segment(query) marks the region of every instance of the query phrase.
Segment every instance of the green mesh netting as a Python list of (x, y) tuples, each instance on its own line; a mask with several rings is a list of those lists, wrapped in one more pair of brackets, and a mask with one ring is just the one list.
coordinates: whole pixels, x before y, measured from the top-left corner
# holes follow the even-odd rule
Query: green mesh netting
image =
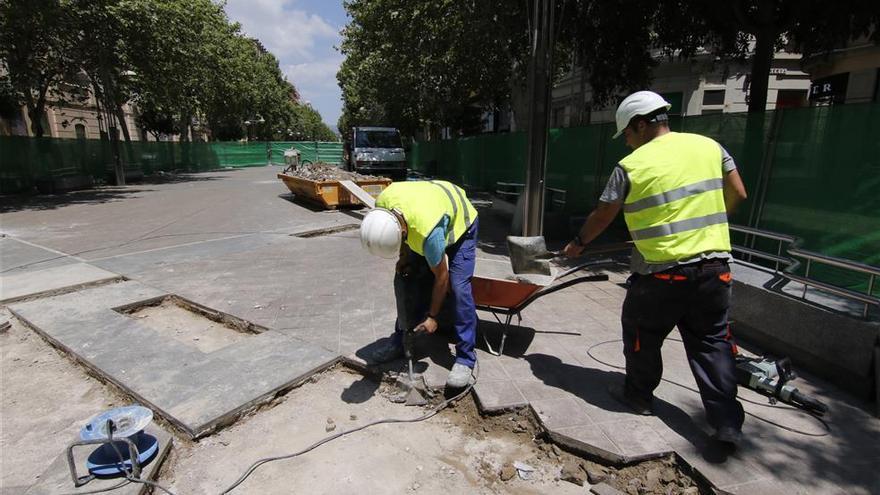
[(293, 148), (297, 149), (300, 153), (300, 158), (301, 162), (323, 162), (336, 165), (341, 165), (343, 156), (343, 145), (339, 142), (328, 142), (308, 141), (306, 142), (271, 142), (271, 149), (270, 162), (275, 165), (284, 165), (284, 151)]
[[(699, 133), (714, 138), (726, 148), (734, 158), (750, 195), (731, 220), (735, 223), (793, 235), (804, 239), (803, 248), (876, 266), (880, 264), (880, 104), (872, 103), (781, 110), (754, 115), (743, 113), (672, 118), (670, 125), (674, 131)], [(499, 182), (523, 183), (525, 176), (526, 135), (513, 133), (428, 142), (415, 142), (409, 155), (411, 168), (432, 176), (442, 177), (478, 190), (496, 191)], [(551, 129), (548, 142), (547, 187), (565, 191), (565, 213), (583, 216), (594, 206), (612, 168), (628, 152), (622, 139), (611, 140), (615, 125), (608, 123), (575, 128)], [(867, 276), (814, 265), (810, 276), (858, 290), (867, 289)], [(748, 242), (767, 251), (776, 252), (776, 243), (755, 241), (737, 236), (736, 242)], [(880, 294), (879, 281), (875, 285), (874, 294)]]
[[(118, 143), (119, 157), (126, 170), (139, 170), (148, 175), (161, 171), (199, 172), (228, 167), (265, 166), (271, 164), (283, 165), (283, 151), (293, 146), (301, 151), (303, 159), (339, 164), (342, 158), (342, 143), (332, 142), (152, 142), (134, 141)], [(82, 175), (90, 176), (98, 182), (112, 178), (115, 162), (112, 143), (107, 141), (47, 138), (13, 137), (0, 136), (0, 195), (32, 189), (36, 182), (40, 179)]]

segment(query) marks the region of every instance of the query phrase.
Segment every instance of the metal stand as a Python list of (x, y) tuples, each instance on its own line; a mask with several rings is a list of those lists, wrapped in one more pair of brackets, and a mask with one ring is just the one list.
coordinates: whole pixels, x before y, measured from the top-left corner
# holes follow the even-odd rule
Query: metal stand
[[(481, 309), (492, 313), (496, 320), (502, 327), (502, 334), (498, 351), (495, 351), (491, 345), (484, 331), (483, 338), (489, 353), (495, 356), (500, 356), (502, 355), (508, 332), (512, 321), (514, 317), (518, 318), (517, 325), (520, 325), (522, 318), (520, 312), (512, 312), (498, 308), (486, 307), (479, 307), (476, 309)], [(505, 316), (505, 320), (503, 323), (499, 317), (499, 312)]]
[(79, 446), (105, 444), (109, 444), (114, 447), (112, 442), (124, 442), (127, 444), (132, 467), (130, 475), (125, 468), (125, 461), (120, 454), (120, 472), (124, 472), (128, 477), (139, 478), (141, 471), (138, 448), (129, 437), (116, 438), (110, 437), (111, 438), (94, 440), (81, 440), (71, 443), (67, 448), (67, 457), (70, 474), (75, 487), (80, 487), (95, 479), (96, 474), (89, 474), (85, 476), (79, 477), (77, 473), (76, 465), (73, 454), (73, 448)]

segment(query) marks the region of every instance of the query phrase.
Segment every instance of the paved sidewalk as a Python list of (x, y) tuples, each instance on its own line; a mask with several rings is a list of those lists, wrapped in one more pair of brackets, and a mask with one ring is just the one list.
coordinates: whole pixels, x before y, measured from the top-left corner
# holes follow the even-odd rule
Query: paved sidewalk
[[(360, 247), (355, 230), (303, 239), (295, 234), (358, 223), (355, 212), (322, 212), (291, 201), (285, 189), (274, 176), (277, 166), (199, 175), (192, 181), (137, 185), (71, 196), (71, 204), (38, 200), (22, 207), (3, 204), (0, 262), (3, 279), (33, 276), (41, 270), (84, 264), (130, 280), (45, 298), (10, 304), (11, 308), (45, 334), (160, 409), (195, 434), (208, 431), (230, 412), (297, 382), (313, 370), (342, 357), (360, 361), (369, 347), (390, 334), (393, 327), (392, 261), (369, 257)], [(868, 406), (809, 376), (795, 382), (799, 389), (830, 404), (828, 436), (817, 421), (789, 408), (767, 408), (766, 399), (742, 390), (750, 414), (745, 424), (746, 442), (737, 453), (724, 452), (711, 442), (697, 393), (665, 381), (658, 390), (658, 416), (645, 418), (628, 413), (606, 395), (607, 385), (623, 380), (619, 316), (626, 270), (609, 267), (609, 281), (580, 284), (540, 299), (523, 311), (522, 325), (512, 330), (503, 357), (490, 356), (481, 342), (477, 399), (485, 410), (531, 405), (554, 439), (613, 461), (631, 461), (675, 451), (719, 488), (732, 493), (880, 493), (880, 421), (870, 415)], [(153, 336), (112, 308), (171, 293), (197, 304), (253, 323), (267, 329), (231, 346), (205, 354)], [(438, 335), (420, 340), (420, 367), (433, 385), (441, 385), (452, 362), (448, 336)], [(482, 241), (477, 270), (497, 272), (506, 260), (494, 211), (481, 208)], [(695, 387), (680, 343), (670, 340), (664, 347), (665, 378), (688, 387)], [(122, 367), (110, 357), (120, 348), (119, 342), (129, 342), (134, 352), (124, 357), (148, 371), (120, 379)], [(490, 314), (480, 313), (482, 334), (497, 342), (499, 328)], [(234, 389), (227, 402), (209, 406), (203, 401)], [(802, 432), (796, 433), (768, 424), (765, 419)], [(204, 372), (181, 372), (182, 365)], [(266, 378), (254, 381), (254, 369)]]

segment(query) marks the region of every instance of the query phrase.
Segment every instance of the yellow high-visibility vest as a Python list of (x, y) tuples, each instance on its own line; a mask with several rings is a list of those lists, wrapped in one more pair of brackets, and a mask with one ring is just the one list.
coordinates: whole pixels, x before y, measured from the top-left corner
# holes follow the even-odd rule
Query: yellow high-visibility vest
[(731, 251), (724, 196), (720, 146), (712, 139), (694, 134), (670, 132), (654, 139), (638, 148), (620, 162), (630, 180), (630, 189), (623, 206), (625, 220), (636, 247), (648, 263), (672, 262), (693, 258), (702, 253)]
[(393, 183), (383, 190), (376, 200), (376, 206), (390, 210), (396, 209), (401, 212), (406, 221), (408, 229), (406, 244), (418, 254), (424, 256), (424, 243), (426, 238), (438, 224), (444, 215), (448, 215), (450, 222), (446, 242), (447, 248), (455, 243), (467, 230), (477, 217), (477, 211), (466, 197), (465, 191), (449, 182), (437, 180), (435, 181), (410, 181)]

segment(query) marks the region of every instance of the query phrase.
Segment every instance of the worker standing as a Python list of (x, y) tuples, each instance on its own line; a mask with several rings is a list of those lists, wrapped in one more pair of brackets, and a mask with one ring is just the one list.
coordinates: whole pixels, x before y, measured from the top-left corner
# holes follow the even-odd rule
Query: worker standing
[(591, 212), (579, 233), (564, 249), (567, 256), (576, 256), (608, 226), (621, 209), (634, 244), (629, 286), (622, 310), (622, 321), (626, 377), (623, 386), (608, 387), (612, 396), (640, 414), (651, 414), (653, 392), (659, 384), (663, 371), (661, 349), (664, 340), (675, 325), (679, 328), (692, 372), (697, 383), (709, 424), (715, 428), (716, 440), (734, 445), (739, 442), (744, 415), (742, 405), (736, 400), (737, 390), (733, 344), (730, 340), (728, 317), (731, 291), (730, 254), (731, 249), (727, 219), (738, 203), (746, 198), (746, 191), (732, 158), (717, 142), (704, 136), (669, 131), (667, 112), (672, 106), (655, 92), (639, 91), (626, 97), (617, 108), (615, 138), (623, 134), (631, 151), (613, 171), (595, 210)]
[(386, 362), (403, 356), (403, 332), (419, 327), (430, 333), (437, 331), (440, 312), (449, 292), (456, 339), (456, 360), (447, 378), (446, 387), (454, 389), (469, 385), (476, 362), (475, 346), (477, 319), (471, 284), (475, 267), (478, 226), (477, 212), (461, 188), (444, 181), (412, 181), (392, 183), (376, 198), (376, 208), (366, 215), (361, 225), (360, 234), (362, 245), (372, 254), (389, 259), (398, 258), (394, 282), (397, 313), (394, 337), (383, 346), (378, 348), (371, 357), (374, 362)]

